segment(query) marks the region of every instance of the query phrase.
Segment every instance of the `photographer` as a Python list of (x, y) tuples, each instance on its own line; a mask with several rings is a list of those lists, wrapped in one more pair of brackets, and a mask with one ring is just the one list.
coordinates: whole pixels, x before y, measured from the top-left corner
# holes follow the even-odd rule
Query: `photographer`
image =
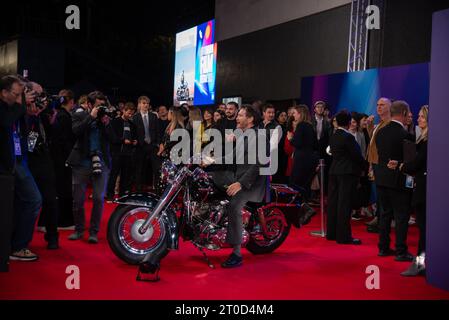
[(39, 84), (32, 82), (28, 82), (25, 89), (34, 96), (33, 102), (27, 104), (27, 113), (25, 117), (26, 127), (27, 128), (28, 156), (29, 167), (39, 190), (42, 196), (42, 208), (40, 220), (46, 229), (45, 240), (48, 242), (47, 249), (59, 249), (57, 228), (58, 216), (58, 207), (56, 185), (56, 177), (52, 158), (50, 153), (49, 144), (49, 140), (50, 124), (54, 121), (55, 111), (48, 109), (48, 102), (42, 88)]
[[(34, 225), (40, 209), (42, 200), (34, 179), (29, 170), (26, 159), (26, 142), (25, 129), (22, 117), (26, 110), (25, 101), (32, 103), (32, 96), (24, 93), (24, 86), (20, 79), (14, 76), (6, 76), (0, 79), (0, 175), (5, 182), (6, 188), (5, 198), (2, 197), (1, 224), (1, 233), (0, 268), (2, 272), (8, 270), (8, 253), (11, 260), (30, 261), (36, 261), (39, 257), (27, 248), (32, 239)], [(12, 205), (13, 203), (13, 216), (11, 216)]]
[(128, 102), (122, 110), (122, 116), (111, 121), (111, 124), (113, 135), (111, 143), (112, 167), (108, 183), (106, 200), (110, 202), (113, 200), (116, 181), (120, 174), (119, 191), (119, 195), (123, 196), (130, 191), (131, 187), (132, 167), (132, 163), (135, 147), (137, 144), (137, 140), (136, 129), (131, 120), (136, 109), (134, 103)]
[(100, 91), (94, 91), (89, 94), (87, 104), (77, 109), (72, 116), (72, 129), (76, 142), (67, 162), (72, 168), (73, 211), (75, 223), (75, 232), (69, 236), (69, 240), (82, 240), (85, 229), (85, 212), (84, 205), (86, 188), (88, 183), (91, 182), (93, 190), (93, 204), (90, 223), (88, 242), (92, 244), (98, 243), (98, 235), (103, 210), (105, 190), (109, 172), (110, 162), (109, 143), (112, 137), (111, 128), (109, 124), (110, 116), (107, 112), (106, 103), (106, 97)]
[[(59, 212), (58, 225), (61, 228), (66, 229), (74, 227), (73, 213), (72, 182), (72, 171), (70, 167), (66, 165), (66, 161), (69, 156), (74, 144), (74, 137), (72, 131), (72, 119), (71, 112), (75, 105), (73, 92), (69, 90), (61, 90), (59, 94), (61, 106), (57, 111), (56, 117), (52, 127), (51, 150), (56, 175), (58, 178), (56, 182), (57, 190)], [(82, 96), (79, 100), (79, 104), (87, 103), (87, 96)]]

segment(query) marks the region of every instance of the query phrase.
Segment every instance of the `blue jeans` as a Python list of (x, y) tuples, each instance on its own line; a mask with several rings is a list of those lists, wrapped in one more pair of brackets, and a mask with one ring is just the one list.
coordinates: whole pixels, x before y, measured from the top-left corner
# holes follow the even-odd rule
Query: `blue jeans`
[(14, 224), (11, 247), (13, 252), (18, 251), (22, 249), (27, 248), (32, 239), (35, 223), (39, 213), (42, 203), (42, 198), (34, 179), (30, 172), (26, 162), (23, 161), (16, 164), (14, 200)]

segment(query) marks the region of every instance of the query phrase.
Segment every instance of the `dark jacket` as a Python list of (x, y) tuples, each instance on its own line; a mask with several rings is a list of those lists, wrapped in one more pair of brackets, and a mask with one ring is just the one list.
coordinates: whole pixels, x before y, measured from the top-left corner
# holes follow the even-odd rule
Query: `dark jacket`
[[(15, 104), (13, 106), (9, 106), (4, 102), (0, 99), (0, 173), (12, 173), (14, 169), (15, 165), (15, 158), (13, 138), (13, 126), (18, 120), (21, 117), (25, 114), (26, 110), (25, 105), (21, 105)], [(25, 145), (22, 142), (22, 153), (26, 153)]]
[[(244, 144), (241, 143), (241, 139), (236, 141), (236, 147), (234, 150), (234, 165), (227, 167), (234, 171), (236, 180), (241, 184), (243, 190), (252, 191), (247, 195), (250, 197), (249, 201), (257, 202), (262, 200), (265, 194), (267, 183), (267, 175), (260, 175), (260, 169), (267, 166), (264, 164), (260, 163), (258, 155), (259, 139), (265, 139), (266, 148), (269, 148), (269, 140), (267, 136), (263, 134), (259, 135), (258, 128), (254, 127), (255, 135), (248, 135), (250, 138), (243, 138)], [(256, 147), (255, 162), (257, 163), (250, 163), (248, 155), (252, 150), (248, 146)], [(240, 153), (238, 149), (242, 147), (245, 149), (240, 149)]]
[[(88, 111), (81, 108), (72, 113), (72, 131), (76, 140), (75, 144), (67, 160), (67, 165), (74, 167), (82, 165), (82, 161), (89, 158), (89, 136), (91, 124), (98, 119), (93, 118)], [(110, 168), (111, 161), (110, 156), (109, 144), (112, 137), (112, 130), (110, 124), (106, 126), (99, 122), (101, 151), (103, 161)]]
[(62, 108), (58, 110), (55, 120), (52, 126), (51, 141), (51, 147), (52, 153), (55, 158), (61, 159), (65, 162), (69, 156), (72, 150), (75, 143), (75, 138), (72, 131), (72, 118), (71, 114), (67, 111)]
[(378, 186), (405, 190), (406, 175), (397, 170), (390, 170), (387, 166), (390, 160), (395, 160), (402, 164), (404, 157), (404, 140), (409, 140), (411, 138), (407, 131), (398, 123), (394, 121), (392, 121), (379, 130), (375, 139), (379, 157), (379, 163), (376, 170), (375, 179)]
[(329, 172), (330, 175), (346, 175), (361, 176), (362, 171), (366, 169), (367, 163), (363, 157), (359, 146), (353, 136), (343, 130), (338, 129), (330, 138), (330, 147), (332, 155), (332, 163)]
[(297, 125), (291, 144), (295, 149), (293, 159), (293, 167), (291, 177), (291, 183), (303, 187), (310, 184), (311, 180), (313, 177), (319, 159), (318, 152), (318, 144), (315, 132), (312, 125), (306, 122), (302, 122)]
[(135, 124), (131, 121), (127, 121), (129, 125), (130, 129), (129, 133), (124, 134), (125, 121), (120, 117), (112, 120), (111, 123), (112, 132), (111, 143), (111, 154), (116, 155), (129, 155), (134, 152), (135, 146), (131, 145), (124, 144), (124, 140), (127, 139), (131, 141), (137, 140), (137, 134)]
[[(322, 125), (322, 129), (321, 134), (319, 138), (317, 138), (318, 142), (318, 149), (320, 157), (322, 158), (327, 156), (326, 150), (329, 144), (330, 138), (332, 131), (332, 126), (329, 120), (323, 119)], [(317, 134), (317, 119), (316, 121), (315, 115), (313, 115), (311, 120), (315, 133), (316, 136)]]
[[(150, 135), (151, 142), (151, 146), (158, 147), (162, 138), (159, 135), (160, 130), (159, 129), (159, 125), (156, 115), (151, 112), (148, 112), (149, 131)], [(145, 142), (145, 129), (142, 115), (139, 111), (139, 113), (135, 114), (132, 120), (136, 128), (137, 138), (138, 142), (138, 146), (144, 146)]]
[(426, 189), (427, 167), (427, 141), (421, 140), (417, 145), (417, 153), (415, 159), (409, 162), (405, 162), (402, 168), (402, 172), (411, 175), (415, 176), (415, 184), (416, 184), (413, 195), (413, 205), (422, 204), (426, 204)]

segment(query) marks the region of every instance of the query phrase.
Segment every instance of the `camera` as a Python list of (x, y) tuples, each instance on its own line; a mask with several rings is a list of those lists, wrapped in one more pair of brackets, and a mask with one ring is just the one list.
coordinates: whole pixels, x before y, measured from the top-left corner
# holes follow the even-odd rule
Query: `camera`
[(115, 110), (113, 110), (109, 109), (106, 105), (102, 105), (98, 106), (98, 114), (97, 119), (101, 119), (105, 116), (107, 116), (112, 119), (114, 118), (116, 114)]

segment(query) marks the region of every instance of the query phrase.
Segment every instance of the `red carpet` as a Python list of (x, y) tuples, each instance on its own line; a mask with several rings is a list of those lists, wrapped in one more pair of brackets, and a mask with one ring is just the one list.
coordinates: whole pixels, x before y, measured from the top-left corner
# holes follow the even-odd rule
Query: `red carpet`
[[(317, 215), (310, 224), (300, 230), (293, 228), (285, 243), (274, 253), (263, 256), (255, 256), (244, 250), (244, 267), (230, 270), (223, 269), (218, 265), (229, 254), (228, 250), (207, 253), (217, 268), (211, 270), (202, 259), (202, 254), (188, 242), (181, 242), (180, 250), (172, 252), (162, 261), (161, 281), (157, 283), (144, 283), (135, 281), (136, 267), (124, 264), (114, 256), (108, 246), (105, 235), (107, 219), (115, 205), (106, 205), (99, 245), (87, 245), (87, 238), (81, 242), (66, 241), (69, 231), (61, 232), (61, 249), (57, 251), (46, 251), (42, 233), (35, 233), (31, 249), (40, 255), (40, 261), (28, 263), (22, 262), (11, 262), (10, 273), (0, 274), (0, 299), (201, 299), (355, 299), (449, 299), (449, 293), (428, 285), (423, 277), (405, 278), (399, 275), (409, 264), (395, 262), (392, 257), (382, 258), (377, 257), (377, 235), (366, 233), (363, 221), (353, 223), (354, 236), (363, 240), (363, 246), (345, 246), (310, 236), (308, 232), (318, 229), (319, 219)], [(380, 290), (368, 290), (365, 286), (366, 276), (365, 271), (368, 265), (377, 265), (380, 269)], [(67, 290), (65, 284), (67, 275), (65, 271), (68, 265), (77, 265), (80, 269), (80, 290)], [(411, 226), (409, 240), (411, 253), (416, 253), (418, 228)]]

